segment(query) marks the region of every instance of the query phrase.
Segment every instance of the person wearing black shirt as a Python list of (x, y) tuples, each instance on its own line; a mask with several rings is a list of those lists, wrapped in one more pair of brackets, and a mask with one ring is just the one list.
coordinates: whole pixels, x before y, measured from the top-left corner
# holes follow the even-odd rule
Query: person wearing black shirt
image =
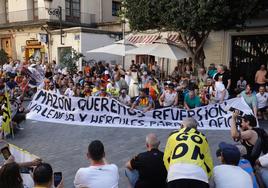
[(160, 142), (157, 138), (155, 134), (151, 133), (146, 136), (146, 145), (147, 151), (139, 154), (135, 157), (126, 163), (126, 175), (129, 180), (130, 183), (133, 188), (165, 188), (166, 186), (166, 182), (167, 172), (164, 165), (163, 158), (163, 152), (159, 151), (158, 147), (159, 147)]
[(230, 90), (231, 82), (231, 77), (229, 72), (225, 71), (224, 67), (223, 65), (219, 65), (217, 68), (217, 72), (214, 77), (214, 80), (217, 81), (218, 81), (219, 77), (223, 78), (222, 79), (222, 81), (224, 85), (227, 90)]

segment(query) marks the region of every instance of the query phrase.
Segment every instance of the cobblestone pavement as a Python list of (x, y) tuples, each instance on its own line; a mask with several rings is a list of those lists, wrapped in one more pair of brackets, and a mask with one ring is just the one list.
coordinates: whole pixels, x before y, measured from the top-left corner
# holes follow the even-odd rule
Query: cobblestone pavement
[[(168, 136), (172, 130), (152, 129), (107, 128), (99, 127), (90, 127), (76, 126), (61, 124), (54, 124), (27, 120), (22, 125), (25, 129), (16, 134), (14, 139), (7, 140), (10, 142), (40, 157), (45, 161), (52, 164), (54, 171), (62, 171), (63, 173), (65, 186), (67, 188), (72, 188), (75, 174), (79, 167), (83, 167), (88, 166), (88, 162), (86, 156), (87, 147), (91, 140), (100, 139), (104, 144), (106, 153), (106, 157), (109, 162), (114, 163), (119, 167), (120, 179), (119, 184), (120, 188), (127, 188), (127, 182), (124, 173), (124, 163), (136, 154), (145, 151), (145, 136), (151, 132), (156, 133), (161, 141), (160, 149), (163, 150)], [(215, 153), (218, 143), (222, 141), (232, 142), (229, 131), (202, 131), (208, 138), (215, 164), (219, 164), (216, 160)], [(268, 127), (268, 123), (262, 123), (263, 127)]]

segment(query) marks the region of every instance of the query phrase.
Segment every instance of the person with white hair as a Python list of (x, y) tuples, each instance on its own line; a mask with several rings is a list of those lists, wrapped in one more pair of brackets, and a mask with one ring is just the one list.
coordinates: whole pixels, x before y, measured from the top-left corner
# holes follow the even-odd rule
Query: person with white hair
[(147, 151), (139, 154), (126, 163), (126, 170), (125, 172), (130, 184), (131, 184), (131, 187), (140, 188), (151, 188), (149, 187), (165, 188), (166, 186), (166, 178), (167, 174), (162, 158), (163, 160), (163, 152), (162, 152), (158, 149), (160, 144), (160, 142), (155, 134), (151, 133), (146, 136), (146, 145)]
[(209, 179), (212, 175), (213, 165), (213, 161), (211, 156), (208, 142), (204, 134), (203, 134), (197, 130), (198, 122), (193, 118), (185, 118), (181, 125), (181, 129), (177, 131), (172, 133), (169, 137), (165, 149), (164, 156), (163, 160), (165, 165), (168, 172), (167, 180), (169, 188), (175, 188), (179, 187), (186, 188), (209, 188)]
[(222, 65), (218, 65), (217, 69), (217, 73), (215, 74), (213, 78), (216, 82), (220, 80), (218, 79), (221, 78), (222, 82), (227, 90), (230, 90), (231, 84), (231, 77), (229, 73), (225, 71), (225, 67)]

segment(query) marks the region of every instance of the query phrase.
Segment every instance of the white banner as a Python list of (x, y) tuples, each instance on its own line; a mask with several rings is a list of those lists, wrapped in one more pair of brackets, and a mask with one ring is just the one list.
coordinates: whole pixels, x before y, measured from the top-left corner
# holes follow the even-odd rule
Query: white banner
[(109, 127), (147, 128), (168, 129), (178, 129), (182, 120), (187, 117), (194, 117), (199, 123), (199, 129), (218, 130), (228, 130), (230, 127), (231, 117), (232, 113), (227, 110), (231, 107), (242, 111), (246, 114), (252, 113), (252, 111), (242, 98), (238, 98), (230, 99), (221, 104), (213, 104), (189, 110), (170, 107), (167, 108), (157, 109), (144, 113), (137, 110), (131, 110), (130, 107), (124, 105), (112, 98), (92, 97), (85, 98), (73, 97), (68, 97), (49, 92), (40, 89), (35, 95), (29, 106), (30, 111), (27, 115), (27, 119), (56, 123), (90, 126)]
[[(9, 148), (11, 153), (14, 157), (16, 162), (19, 163), (30, 162), (39, 157), (36, 156), (31, 154), (28, 152), (12, 144), (9, 144)], [(32, 178), (31, 174), (27, 173), (21, 173), (22, 179), (23, 179), (23, 183), (24, 187), (28, 187), (30, 188), (34, 187), (34, 182)]]

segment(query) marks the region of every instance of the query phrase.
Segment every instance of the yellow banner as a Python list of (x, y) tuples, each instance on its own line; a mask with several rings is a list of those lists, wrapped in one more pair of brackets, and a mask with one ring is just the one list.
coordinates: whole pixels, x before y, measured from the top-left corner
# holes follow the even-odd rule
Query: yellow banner
[(5, 94), (3, 98), (3, 115), (2, 124), (2, 128), (5, 134), (6, 135), (11, 133), (11, 126), (10, 128), (11, 120), (11, 109), (10, 105), (9, 96), (6, 90), (5, 93)]

